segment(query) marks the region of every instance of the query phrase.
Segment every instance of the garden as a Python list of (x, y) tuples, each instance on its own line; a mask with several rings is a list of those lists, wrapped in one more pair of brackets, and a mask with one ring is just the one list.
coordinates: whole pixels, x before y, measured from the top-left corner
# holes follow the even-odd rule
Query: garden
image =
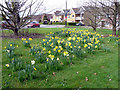
[[(2, 87), (5, 88), (118, 88), (118, 50), (119, 38), (111, 35), (112, 31), (110, 30), (100, 29), (95, 32), (90, 29), (80, 28), (53, 28), (55, 29), (50, 28), (46, 29), (47, 28), (37, 28), (39, 29), (33, 28), (35, 29), (29, 29), (29, 33), (38, 33), (43, 36), (41, 37), (43, 38), (24, 37), (16, 38), (4, 37), (2, 40)], [(7, 30), (3, 33), (8, 34)], [(10, 35), (13, 32), (9, 32)], [(107, 35), (109, 36), (104, 36)]]

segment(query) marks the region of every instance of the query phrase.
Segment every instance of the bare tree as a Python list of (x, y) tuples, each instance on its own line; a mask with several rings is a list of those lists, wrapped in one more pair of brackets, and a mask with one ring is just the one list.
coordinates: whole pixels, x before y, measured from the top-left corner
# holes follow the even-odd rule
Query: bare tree
[(118, 17), (118, 12), (120, 4), (117, 0), (106, 0), (104, 1), (98, 0), (100, 7), (101, 5), (102, 11), (106, 17), (106, 18), (110, 20), (110, 22), (112, 25), (113, 26), (113, 30), (112, 34), (115, 35), (116, 35), (116, 31), (119, 15)]
[(100, 13), (101, 9), (97, 6), (97, 2), (96, 2), (92, 0), (89, 2), (85, 3), (85, 6), (83, 6), (84, 10), (84, 22), (86, 25), (90, 25), (93, 29), (95, 31), (97, 30), (95, 29), (99, 26), (98, 25), (103, 17)]
[[(31, 18), (36, 14), (39, 12), (40, 12), (40, 6), (42, 5), (43, 1), (44, 0), (37, 1), (39, 0), (4, 0), (3, 3), (0, 3), (0, 10), (2, 14), (2, 16), (8, 24), (10, 26), (5, 28), (12, 30), (16, 36), (17, 34), (18, 36), (18, 31), (25, 26), (31, 22)], [(10, 22), (8, 20), (9, 18)]]

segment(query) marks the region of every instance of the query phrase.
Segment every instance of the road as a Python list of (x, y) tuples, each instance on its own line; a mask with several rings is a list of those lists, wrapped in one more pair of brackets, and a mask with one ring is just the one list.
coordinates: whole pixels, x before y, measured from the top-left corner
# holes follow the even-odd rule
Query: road
[(40, 25), (40, 28), (62, 28), (66, 25)]
[[(40, 27), (41, 28), (62, 28), (66, 25), (45, 25), (41, 24)], [(24, 27), (27, 28), (27, 27), (28, 26)]]
[[(62, 28), (66, 25), (45, 25), (41, 24), (40, 27), (41, 28)], [(26, 27), (28, 26), (24, 27), (24, 28), (28, 28)], [(3, 29), (6, 30), (8, 29)], [(1, 27), (0, 29), (1, 31)]]

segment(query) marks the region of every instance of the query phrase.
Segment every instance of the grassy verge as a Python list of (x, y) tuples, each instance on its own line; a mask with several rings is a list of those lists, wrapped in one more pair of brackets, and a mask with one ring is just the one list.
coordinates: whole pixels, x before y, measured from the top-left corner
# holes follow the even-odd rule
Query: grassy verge
[[(81, 60), (80, 58), (74, 58), (74, 64), (70, 66), (67, 66), (63, 69), (59, 71), (57, 71), (55, 75), (51, 74), (52, 73), (45, 75), (41, 76), (41, 74), (39, 74), (39, 76), (37, 79), (25, 81), (21, 83), (21, 82), (18, 81), (18, 78), (14, 78), (14, 75), (17, 75), (17, 72), (13, 72), (12, 75), (10, 70), (6, 68), (5, 64), (9, 63), (8, 62), (6, 55), (7, 54), (3, 51), (2, 52), (2, 75), (3, 81), (2, 83), (4, 88), (118, 88), (118, 50), (117, 46), (116, 41), (113, 40), (109, 42), (109, 38), (105, 38), (104, 41), (104, 45), (110, 48), (111, 50), (111, 52), (104, 52), (100, 51), (93, 54), (88, 55), (87, 57)], [(24, 47), (22, 42), (21, 39), (12, 39), (4, 38), (2, 42), (2, 51), (3, 49), (4, 51), (4, 47), (8, 45), (9, 42), (14, 42), (19, 46), (15, 51), (17, 57), (21, 57), (23, 61), (25, 61), (30, 64), (32, 59), (33, 61), (34, 57), (30, 55), (29, 50), (30, 52), (30, 48), (28, 48)], [(46, 35), (47, 33), (52, 32), (60, 31), (61, 29), (54, 28), (49, 29), (45, 29), (45, 28), (43, 29), (30, 29), (29, 32), (32, 33), (38, 33)], [(41, 39), (33, 39), (31, 42), (31, 46), (33, 46), (40, 45), (41, 41)], [(111, 34), (111, 31), (107, 30), (97, 30), (98, 33), (103, 34)], [(36, 64), (38, 65), (40, 71), (42, 68), (43, 64)], [(87, 28), (81, 28), (80, 29), (84, 30)], [(90, 29), (89, 30), (90, 32), (94, 32)], [(86, 76), (89, 79), (87, 80), (86, 81)], [(5, 31), (5, 33), (8, 33), (8, 31)]]
[[(24, 32), (32, 33), (36, 33), (45, 34), (45, 35), (50, 32), (62, 31), (60, 30), (65, 29), (69, 29), (67, 28), (32, 28), (30, 29), (24, 29)], [(112, 30), (106, 29), (97, 29), (96, 32), (100, 34), (105, 34), (103, 35), (108, 34), (112, 34)], [(77, 28), (75, 29), (85, 30), (89, 30), (90, 32), (94, 32), (91, 28), (87, 28), (76, 26), (70, 26), (70, 28), (73, 27)], [(9, 30), (5, 30), (4, 29), (3, 34), (8, 35), (9, 34), (13, 34), (13, 31)], [(23, 32), (23, 30), (19, 30), (22, 32)], [(3, 32), (1, 31), (0, 31), (1, 34)]]

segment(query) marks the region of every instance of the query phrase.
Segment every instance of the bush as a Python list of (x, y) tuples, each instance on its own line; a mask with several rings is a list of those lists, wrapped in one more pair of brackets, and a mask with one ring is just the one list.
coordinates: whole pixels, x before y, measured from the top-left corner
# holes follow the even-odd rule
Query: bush
[(54, 22), (51, 24), (60, 25), (65, 25), (65, 22), (55, 22), (54, 24)]
[(70, 23), (67, 24), (73, 26), (74, 26), (78, 23), (74, 22), (70, 22)]

